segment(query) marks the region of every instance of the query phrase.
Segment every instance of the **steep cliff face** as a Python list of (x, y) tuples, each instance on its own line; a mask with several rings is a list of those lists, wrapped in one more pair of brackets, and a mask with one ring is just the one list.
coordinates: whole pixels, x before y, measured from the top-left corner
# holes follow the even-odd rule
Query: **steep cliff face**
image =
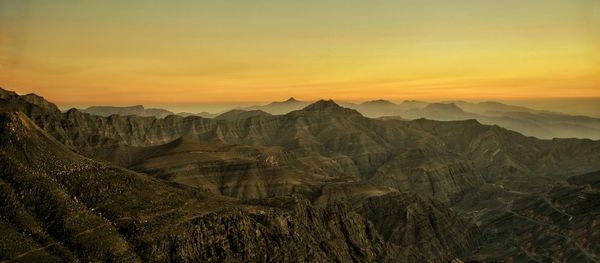
[[(381, 237), (380, 230), (355, 206), (334, 202), (322, 207), (313, 207), (308, 200), (296, 196), (255, 200), (245, 203), (171, 183), (142, 174), (96, 162), (72, 152), (34, 124), (22, 113), (0, 112), (0, 196), (0, 237), (0, 259), (32, 262), (75, 261), (87, 262), (104, 261), (131, 262), (195, 262), (199, 261), (234, 262), (252, 261), (269, 262), (376, 262), (415, 261), (446, 262), (461, 252), (452, 247), (442, 249), (455, 249), (455, 253), (438, 253), (438, 247), (421, 245), (419, 250), (411, 248), (402, 240), (391, 242)], [(432, 225), (415, 226), (421, 232), (436, 233), (431, 238), (448, 240), (465, 226), (449, 223), (447, 228), (436, 228)], [(440, 223), (446, 220), (444, 208), (428, 206), (421, 210)], [(465, 246), (472, 247), (474, 237), (460, 234), (458, 240), (465, 240)], [(396, 222), (401, 212), (392, 212), (387, 220)], [(406, 208), (394, 205), (389, 211)], [(366, 209), (371, 205), (366, 203), (359, 207)], [(426, 204), (416, 203), (417, 208)], [(440, 243), (433, 239), (426, 242)]]
[(417, 196), (397, 193), (371, 197), (359, 204), (359, 211), (365, 218), (369, 219), (382, 235), (384, 240), (411, 250), (420, 251), (424, 254), (419, 258), (421, 262), (429, 257), (444, 259), (468, 255), (481, 242), (479, 228), (462, 219), (454, 216), (454, 212), (439, 202), (421, 198)]
[(224, 213), (212, 213), (194, 220), (185, 226), (184, 234), (175, 235), (168, 233), (151, 241), (148, 247), (143, 248), (144, 254), (148, 253), (148, 258), (163, 262), (304, 262), (380, 262), (396, 260), (403, 256), (398, 247), (385, 243), (369, 222), (352, 210), (341, 206), (324, 209), (316, 209), (300, 201), (286, 204), (290, 210), (284, 212), (280, 209), (258, 209), (254, 211), (232, 211)]

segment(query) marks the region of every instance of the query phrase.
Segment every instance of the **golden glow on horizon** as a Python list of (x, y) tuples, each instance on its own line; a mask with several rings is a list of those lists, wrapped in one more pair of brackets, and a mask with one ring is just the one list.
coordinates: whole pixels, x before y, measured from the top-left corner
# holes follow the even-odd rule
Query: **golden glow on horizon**
[(124, 4), (119, 1), (85, 2), (61, 0), (51, 1), (0, 0), (0, 86), (23, 93), (34, 92), (60, 104), (169, 104), (203, 102), (231, 102), (280, 100), (290, 96), (308, 100), (331, 98), (338, 100), (401, 99), (441, 100), (448, 99), (501, 99), (575, 97), (600, 97), (600, 2), (587, 0), (545, 0), (521, 1), (511, 0), (495, 3), (488, 1), (390, 1), (308, 1), (301, 3), (294, 1), (200, 1), (132, 1)]

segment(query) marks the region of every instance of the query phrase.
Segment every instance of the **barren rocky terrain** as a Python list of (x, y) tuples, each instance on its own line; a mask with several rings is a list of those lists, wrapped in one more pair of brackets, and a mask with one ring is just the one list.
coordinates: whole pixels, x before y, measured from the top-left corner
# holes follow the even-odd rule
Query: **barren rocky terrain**
[[(598, 262), (599, 240), (598, 172), (600, 168), (600, 141), (585, 139), (537, 139), (497, 126), (484, 125), (476, 120), (438, 121), (425, 119), (369, 118), (355, 110), (343, 107), (332, 101), (322, 100), (285, 114), (273, 115), (260, 111), (232, 111), (216, 119), (170, 115), (163, 118), (131, 115), (98, 116), (71, 109), (63, 113), (53, 104), (36, 95), (19, 95), (10, 91), (0, 90), (0, 222), (0, 260), (30, 262), (72, 261), (167, 262), (228, 261), (295, 262), (446, 262), (457, 260), (523, 262)], [(285, 105), (272, 104), (282, 112)]]

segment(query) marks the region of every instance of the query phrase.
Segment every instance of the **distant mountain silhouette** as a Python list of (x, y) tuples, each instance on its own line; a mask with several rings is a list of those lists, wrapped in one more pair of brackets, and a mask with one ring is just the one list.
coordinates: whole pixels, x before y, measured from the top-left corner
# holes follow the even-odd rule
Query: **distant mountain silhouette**
[(534, 136), (542, 139), (563, 138), (579, 138), (600, 139), (600, 119), (583, 116), (575, 116), (531, 109), (524, 107), (507, 105), (497, 102), (491, 102), (471, 103), (467, 102), (431, 103), (408, 101), (398, 104), (381, 100), (360, 104), (348, 105), (366, 116), (375, 118), (382, 117), (389, 119), (415, 119), (424, 118), (434, 120), (447, 121), (475, 119), (484, 124), (501, 126), (505, 128), (519, 132), (525, 135)]
[(244, 110), (260, 110), (271, 114), (278, 115), (285, 114), (295, 110), (298, 110), (308, 105), (308, 102), (299, 101), (292, 97), (287, 100), (280, 102), (272, 102), (266, 105), (260, 106), (255, 106), (244, 108)]
[(179, 112), (181, 113), (177, 113), (176, 115), (184, 117), (194, 116), (198, 117), (207, 118), (213, 118), (219, 115), (220, 114), (216, 114), (207, 112), (194, 113), (184, 112)]
[(159, 118), (163, 118), (169, 115), (173, 115), (174, 113), (170, 111), (162, 109), (146, 109), (141, 105), (137, 105), (135, 106), (124, 107), (104, 106), (94, 106), (86, 108), (82, 112), (100, 116), (107, 117), (111, 115), (123, 115), (121, 116), (135, 115), (144, 117), (153, 116)]
[(215, 119), (221, 120), (236, 121), (246, 119), (251, 117), (264, 116), (272, 116), (272, 115), (263, 111), (259, 110), (248, 110), (250, 111), (242, 110), (231, 110), (229, 111), (221, 114), (215, 117)]

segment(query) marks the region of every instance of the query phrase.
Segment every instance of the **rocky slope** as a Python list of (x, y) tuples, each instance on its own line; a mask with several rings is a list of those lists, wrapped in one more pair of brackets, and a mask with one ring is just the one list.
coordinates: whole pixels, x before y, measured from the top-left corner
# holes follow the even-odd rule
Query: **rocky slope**
[[(463, 196), (454, 206), (456, 210), (462, 213), (471, 213), (487, 239), (483, 246), (468, 258), (473, 260), (503, 262), (597, 262), (600, 258), (600, 227), (597, 222), (600, 218), (600, 191), (591, 187), (600, 183), (600, 177), (586, 177), (585, 183), (576, 178), (577, 185), (565, 184), (557, 185), (546, 190), (537, 190), (530, 192), (522, 192), (492, 185), (471, 192)], [(543, 184), (540, 180), (532, 179), (526, 185)]]
[(290, 152), (280, 147), (258, 147), (235, 145), (230, 145), (219, 143), (204, 143), (186, 138), (180, 138), (168, 144), (134, 149), (133, 159), (129, 167), (134, 170), (146, 173), (160, 178), (195, 187), (218, 194), (229, 196), (244, 200), (269, 197), (286, 196), (297, 193), (306, 196), (310, 196), (324, 184), (331, 180), (325, 173), (319, 173), (318, 169), (300, 161)]
[[(574, 196), (595, 197), (590, 188), (596, 186), (594, 171), (600, 170), (600, 141), (569, 139), (541, 140), (495, 126), (484, 125), (474, 120), (444, 122), (421, 119), (412, 121), (368, 119), (354, 110), (341, 107), (332, 101), (320, 101), (302, 109), (278, 116), (256, 116), (233, 121), (173, 116), (162, 119), (127, 116), (98, 117), (72, 110), (62, 114), (40, 99), (33, 100), (9, 93), (0, 100), (1, 107), (23, 111), (47, 133), (73, 149), (90, 157), (96, 157), (150, 174), (159, 181), (168, 180), (189, 186), (194, 191), (204, 190), (245, 200), (246, 204), (230, 203), (233, 208), (252, 211), (263, 202), (253, 198), (269, 197), (267, 207), (278, 213), (299, 214), (296, 210), (281, 211), (278, 202), (286, 203), (292, 193), (311, 209), (324, 212), (342, 203), (373, 226), (382, 241), (392, 248), (383, 254), (397, 254), (395, 246), (411, 248), (398, 252), (406, 258), (420, 259), (427, 258), (417, 252), (422, 250), (438, 259), (449, 260), (450, 255), (468, 255), (477, 260), (514, 260), (519, 261), (551, 259), (555, 261), (596, 260), (595, 246), (583, 244), (582, 231), (595, 231), (596, 206), (570, 198)], [(476, 233), (444, 206), (449, 205), (461, 214), (472, 218), (487, 236), (480, 250), (467, 251), (475, 246)], [(569, 221), (549, 214), (584, 207), (577, 215), (581, 218)], [(432, 236), (436, 240), (414, 247), (422, 236)], [(398, 191), (419, 194), (408, 198), (399, 197)], [(540, 232), (540, 239), (533, 239), (525, 235)], [(408, 203), (419, 204), (415, 214)], [(532, 219), (546, 224), (531, 226)], [(413, 230), (425, 220), (424, 229)], [(462, 237), (446, 238), (457, 233), (466, 235)], [(380, 202), (365, 203), (365, 200), (387, 200)], [(408, 237), (387, 236), (391, 232)], [(559, 234), (565, 236), (561, 241), (554, 241)], [(562, 199), (571, 201), (560, 208)], [(413, 215), (420, 215), (413, 220), (405, 219)], [(429, 201), (429, 196), (443, 202)], [(581, 246), (572, 246), (573, 242), (580, 242)]]
[[(441, 247), (427, 245), (428, 242), (439, 243), (460, 232), (466, 223), (446, 209), (423, 201), (416, 205), (426, 213), (421, 215), (442, 222), (449, 219), (441, 215), (454, 215), (442, 231), (431, 224), (412, 226), (431, 233), (433, 239), (421, 244), (422, 250), (409, 248), (407, 243), (383, 237), (359, 208), (335, 202), (320, 208), (312, 206), (309, 201), (297, 196), (256, 200), (244, 204), (225, 198), (88, 159), (71, 151), (39, 128), (22, 113), (1, 111), (0, 120), (0, 198), (0, 260), (33, 262), (90, 261), (144, 262), (251, 261), (274, 262), (379, 262), (402, 260), (445, 262), (474, 247), (477, 242), (476, 231), (460, 235), (455, 244)], [(387, 219), (393, 221), (402, 212), (396, 212)], [(395, 206), (386, 208), (392, 212), (403, 207)], [(393, 200), (408, 196), (389, 196)], [(366, 202), (361, 209), (371, 207)]]

